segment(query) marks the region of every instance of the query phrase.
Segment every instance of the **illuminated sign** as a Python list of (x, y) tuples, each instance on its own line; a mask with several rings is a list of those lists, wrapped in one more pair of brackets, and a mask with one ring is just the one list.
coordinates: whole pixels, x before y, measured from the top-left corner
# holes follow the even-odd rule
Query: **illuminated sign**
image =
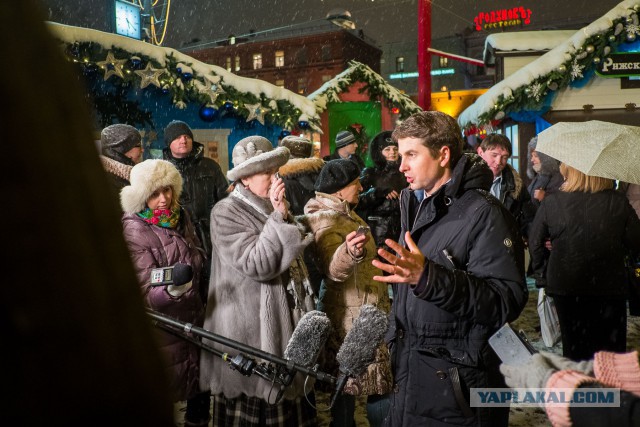
[[(418, 78), (418, 72), (410, 72), (406, 73), (394, 73), (389, 75), (389, 79), (395, 79)], [(448, 75), (455, 74), (455, 68), (442, 68), (440, 69), (431, 70), (431, 76)]]
[(596, 70), (597, 74), (603, 77), (609, 77), (616, 78), (630, 76), (636, 76), (640, 75), (640, 53), (619, 53), (617, 54), (612, 54), (601, 62), (600, 66)]
[(474, 19), (475, 28), (477, 31), (486, 30), (497, 29), (514, 26), (525, 25), (529, 25), (532, 13), (531, 9), (520, 7), (515, 7), (510, 9), (504, 9), (487, 12), (480, 12)]

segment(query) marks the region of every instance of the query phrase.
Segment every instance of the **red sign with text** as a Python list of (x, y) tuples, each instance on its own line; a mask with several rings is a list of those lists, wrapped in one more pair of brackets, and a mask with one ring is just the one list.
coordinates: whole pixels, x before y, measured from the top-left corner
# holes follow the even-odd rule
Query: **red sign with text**
[(522, 7), (513, 7), (515, 8), (497, 10), (488, 12), (480, 12), (474, 19), (475, 29), (478, 31), (485, 30), (498, 29), (506, 27), (522, 25), (530, 25), (532, 12), (531, 9)]

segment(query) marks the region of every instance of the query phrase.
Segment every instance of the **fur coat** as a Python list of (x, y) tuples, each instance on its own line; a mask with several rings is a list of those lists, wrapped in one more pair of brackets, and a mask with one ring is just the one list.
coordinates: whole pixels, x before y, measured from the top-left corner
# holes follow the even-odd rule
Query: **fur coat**
[[(297, 299), (288, 288), (291, 276), (297, 274), (292, 265), (299, 265), (304, 248), (312, 241), (297, 224), (286, 222), (278, 211), (274, 211), (270, 201), (257, 196), (238, 184), (229, 196), (217, 203), (211, 213), (212, 259), (208, 298), (205, 317), (204, 328), (213, 333), (247, 345), (282, 358), (286, 347), (298, 320), (304, 312), (315, 309), (309, 287), (302, 290)], [(223, 395), (227, 398), (236, 398), (243, 394), (273, 402), (278, 390), (270, 383), (256, 375), (246, 377), (234, 370), (218, 356), (204, 352), (201, 356), (201, 387), (210, 388), (213, 395)], [(303, 377), (297, 374), (295, 380), (285, 393), (285, 399), (294, 399), (303, 395)], [(240, 351), (204, 339), (206, 344), (233, 355)]]
[[(338, 369), (335, 357), (354, 320), (360, 315), (360, 307), (365, 304), (372, 304), (387, 313), (391, 310), (387, 284), (371, 280), (374, 275), (382, 275), (382, 271), (372, 265), (371, 261), (376, 257), (376, 246), (374, 240), (370, 239), (365, 246), (366, 252), (361, 259), (356, 259), (348, 253), (345, 238), (347, 234), (366, 224), (350, 207), (347, 202), (328, 194), (316, 192), (316, 197), (310, 200), (305, 207), (305, 215), (299, 220), (313, 232), (315, 243), (310, 249), (318, 268), (324, 275), (323, 285), (320, 295), (320, 309), (326, 312), (334, 328), (334, 333), (329, 337), (323, 356), (323, 370), (337, 375)], [(352, 394), (384, 394), (390, 391), (392, 383), (388, 351), (384, 343), (378, 350), (375, 361), (364, 374), (348, 382), (344, 392)]]

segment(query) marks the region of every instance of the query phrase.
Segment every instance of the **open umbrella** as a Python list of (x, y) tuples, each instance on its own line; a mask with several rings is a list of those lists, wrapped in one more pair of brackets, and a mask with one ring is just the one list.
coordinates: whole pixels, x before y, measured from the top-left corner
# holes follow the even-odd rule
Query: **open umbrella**
[(623, 125), (607, 122), (593, 120), (584, 122), (559, 122), (539, 133), (536, 150), (548, 155), (588, 175), (601, 177), (633, 183), (640, 184), (640, 127)]

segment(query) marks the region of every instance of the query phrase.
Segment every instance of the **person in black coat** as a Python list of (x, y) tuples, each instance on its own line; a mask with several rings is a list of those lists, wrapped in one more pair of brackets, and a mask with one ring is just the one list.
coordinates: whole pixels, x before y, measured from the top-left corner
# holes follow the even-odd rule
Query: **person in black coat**
[(315, 182), (324, 164), (324, 160), (314, 157), (310, 157), (313, 151), (313, 145), (311, 141), (301, 136), (290, 135), (283, 138), (279, 145), (289, 148), (290, 157), (286, 164), (280, 167), (279, 173), (283, 180), (285, 185), (285, 196), (290, 205), (289, 208), (293, 215), (304, 215), (304, 207), (308, 201), (315, 196), (315, 192), (314, 188)]
[(326, 161), (334, 160), (343, 158), (351, 160), (357, 164), (360, 170), (364, 169), (365, 165), (364, 161), (357, 153), (358, 146), (357, 141), (353, 133), (346, 130), (344, 130), (337, 133), (335, 140), (335, 151), (330, 155), (324, 157), (323, 160)]
[(493, 175), (485, 162), (475, 154), (463, 154), (461, 132), (457, 123), (452, 117), (437, 111), (426, 111), (410, 116), (393, 131), (393, 138), (398, 141), (402, 161), (400, 168), (410, 185), (400, 195), (402, 236), (398, 243), (389, 239), (385, 242), (395, 253), (378, 248), (378, 253), (386, 262), (374, 260), (373, 264), (386, 272), (387, 276), (374, 276), (374, 280), (393, 284), (394, 297), (387, 340), (390, 347), (395, 386), (387, 422), (388, 426), (508, 426), (509, 408), (470, 408), (469, 389), (475, 387), (505, 387), (499, 369), (499, 360), (488, 344), (488, 338), (506, 322), (511, 322), (519, 316), (528, 299), (524, 270), (524, 245), (516, 223), (505, 207), (489, 194)]
[[(531, 227), (529, 246), (536, 287), (546, 287), (546, 293), (554, 298), (561, 328), (563, 355), (575, 360), (591, 359), (597, 350), (626, 351), (626, 320), (627, 274), (624, 262), (626, 254), (640, 252), (640, 221), (625, 196), (615, 191), (613, 180), (589, 176), (563, 163), (559, 169), (566, 179), (560, 191), (545, 197), (540, 206)], [(551, 252), (546, 249), (545, 242), (549, 238), (551, 242)]]
[(129, 185), (129, 175), (132, 167), (141, 161), (143, 152), (140, 132), (134, 127), (127, 124), (114, 124), (104, 128), (101, 132), (100, 147), (102, 164), (110, 179), (111, 184), (115, 191), (115, 195), (117, 198), (121, 189), (125, 186)]
[(400, 215), (399, 194), (408, 184), (403, 174), (399, 171), (400, 159), (397, 142), (393, 140), (391, 131), (383, 131), (374, 137), (370, 145), (370, 156), (376, 166), (364, 168), (360, 180), (364, 192), (359, 196), (359, 202), (356, 211), (369, 225), (377, 247), (382, 247), (386, 239), (397, 240), (400, 236)]
[[(174, 120), (164, 128), (164, 140), (166, 147), (163, 151), (163, 159), (169, 161), (175, 165), (183, 179), (183, 190), (179, 203), (188, 211), (206, 255), (206, 261), (202, 271), (205, 276), (203, 283), (208, 283), (209, 267), (211, 256), (210, 215), (212, 209), (215, 204), (227, 196), (229, 187), (229, 183), (217, 162), (205, 156), (205, 148), (203, 144), (194, 141), (192, 130), (185, 122)], [(203, 286), (200, 292), (204, 302), (207, 298), (207, 286)]]
[(536, 151), (537, 141), (537, 137), (533, 137), (528, 144), (528, 156), (527, 176), (531, 181), (527, 188), (533, 204), (537, 209), (546, 195), (558, 191), (564, 180), (559, 170), (559, 161), (543, 153)]

